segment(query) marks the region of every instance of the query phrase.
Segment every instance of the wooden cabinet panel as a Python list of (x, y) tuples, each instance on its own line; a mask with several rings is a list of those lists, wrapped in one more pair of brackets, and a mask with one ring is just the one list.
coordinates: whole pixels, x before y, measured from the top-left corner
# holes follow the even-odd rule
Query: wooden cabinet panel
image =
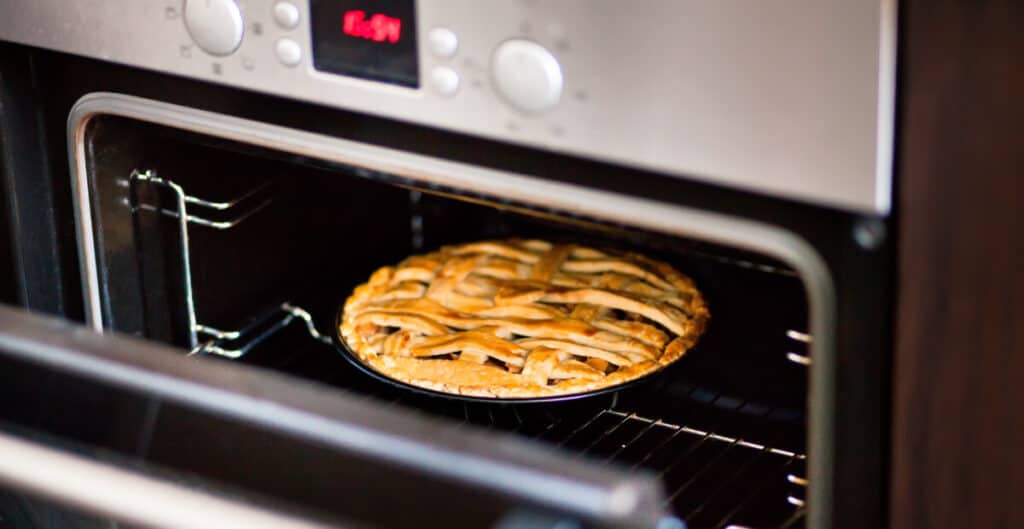
[(1024, 3), (1019, 0), (991, 1), (909, 0), (902, 3), (897, 158), (899, 276), (894, 381), (893, 445), (890, 517), (893, 528), (1024, 528), (1024, 151)]

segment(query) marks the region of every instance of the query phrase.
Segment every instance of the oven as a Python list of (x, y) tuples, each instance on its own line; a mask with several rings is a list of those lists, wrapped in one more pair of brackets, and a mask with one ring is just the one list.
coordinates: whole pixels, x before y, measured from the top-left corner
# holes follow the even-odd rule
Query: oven
[[(8, 313), (1, 333), (4, 443), (35, 467), (1, 463), (7, 512), (33, 512), (87, 527), (109, 523), (176, 526), (222, 524), (481, 527), (836, 528), (881, 526), (884, 515), (892, 249), (890, 237), (894, 5), (885, 1), (843, 7), (796, 0), (766, 5), (707, 5), (695, 2), (583, 3), (320, 0), (167, 0), (65, 3), (58, 0), (15, 1), (0, 26), (4, 169), (18, 305), (58, 320)], [(670, 263), (694, 279), (713, 314), (705, 336), (676, 365), (623, 390), (554, 404), (469, 403), (407, 391), (382, 383), (349, 364), (332, 341), (339, 305), (377, 267), (448, 244), (512, 237), (562, 241), (640, 252)], [(84, 476), (78, 486), (30, 470), (42, 466)]]

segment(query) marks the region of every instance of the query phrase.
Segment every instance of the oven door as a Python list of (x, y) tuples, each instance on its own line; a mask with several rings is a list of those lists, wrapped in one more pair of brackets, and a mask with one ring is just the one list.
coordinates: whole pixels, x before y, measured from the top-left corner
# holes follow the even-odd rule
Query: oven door
[(500, 527), (511, 528), (600, 526), (615, 527), (680, 527), (680, 522), (664, 516), (660, 486), (652, 476), (584, 465), (516, 440), (479, 431), (469, 431), (394, 410), (384, 410), (324, 386), (245, 366), (191, 361), (172, 348), (112, 335), (102, 335), (69, 323), (0, 307), (0, 426), (0, 527), (112, 527), (119, 523), (150, 527)]

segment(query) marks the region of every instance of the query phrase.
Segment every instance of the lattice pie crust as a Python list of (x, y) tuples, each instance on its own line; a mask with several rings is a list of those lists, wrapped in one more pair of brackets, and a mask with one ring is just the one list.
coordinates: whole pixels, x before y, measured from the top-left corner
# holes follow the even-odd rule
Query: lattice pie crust
[(635, 253), (613, 253), (573, 244), (554, 244), (539, 240), (483, 241), (446, 247), (436, 252), (408, 258), (397, 266), (380, 268), (346, 300), (340, 328), (343, 339), (363, 362), (382, 375), (416, 386), (452, 394), (504, 398), (546, 397), (586, 392), (628, 382), (674, 362), (696, 343), (710, 315), (693, 281), (666, 264)]

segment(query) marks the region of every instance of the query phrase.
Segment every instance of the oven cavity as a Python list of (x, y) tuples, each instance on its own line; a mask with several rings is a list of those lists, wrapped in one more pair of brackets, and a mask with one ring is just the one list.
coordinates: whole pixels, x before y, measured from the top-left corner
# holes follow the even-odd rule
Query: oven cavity
[[(97, 117), (89, 126), (89, 180), (101, 313), (93, 316), (107, 329), (178, 345), (184, 354), (211, 360), (244, 362), (327, 384), (375, 400), (453, 422), (538, 440), (582, 461), (656, 473), (664, 482), (667, 508), (694, 528), (803, 526), (807, 493), (806, 414), (809, 356), (807, 297), (800, 277), (784, 264), (767, 257), (594, 218), (584, 218), (381, 173), (248, 146), (115, 117)], [(495, 404), (457, 401), (416, 393), (376, 381), (344, 360), (331, 343), (337, 312), (346, 297), (378, 267), (449, 244), (512, 237), (566, 242), (638, 252), (669, 263), (693, 279), (708, 303), (712, 319), (697, 345), (675, 364), (642, 383), (613, 393), (567, 402), (540, 404)]]

